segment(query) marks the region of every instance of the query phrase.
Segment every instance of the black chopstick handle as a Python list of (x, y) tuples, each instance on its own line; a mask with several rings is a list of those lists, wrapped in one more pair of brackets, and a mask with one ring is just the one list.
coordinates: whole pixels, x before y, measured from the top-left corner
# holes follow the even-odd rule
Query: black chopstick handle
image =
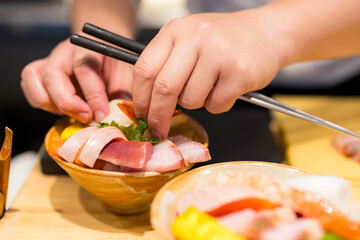
[(83, 32), (113, 44), (136, 53), (141, 54), (144, 49), (145, 49), (146, 45), (124, 37), (94, 25), (89, 23), (85, 23), (82, 30)]
[(76, 34), (72, 34), (70, 37), (70, 41), (71, 43), (88, 49), (116, 59), (129, 63), (134, 65), (136, 62), (139, 56), (135, 54), (127, 52), (122, 50), (105, 44)]

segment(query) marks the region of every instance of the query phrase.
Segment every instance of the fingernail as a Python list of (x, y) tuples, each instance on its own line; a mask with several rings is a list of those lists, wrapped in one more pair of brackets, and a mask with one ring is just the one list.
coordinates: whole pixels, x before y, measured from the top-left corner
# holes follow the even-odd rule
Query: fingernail
[(157, 139), (164, 139), (162, 135), (156, 131), (155, 130), (151, 130), (151, 133), (152, 137), (156, 138)]
[(90, 119), (90, 114), (86, 112), (81, 112), (77, 115), (85, 122), (86, 122), (90, 120), (89, 117)]
[(105, 114), (101, 111), (96, 111), (95, 113), (95, 117), (96, 121), (100, 121), (104, 119), (105, 118)]

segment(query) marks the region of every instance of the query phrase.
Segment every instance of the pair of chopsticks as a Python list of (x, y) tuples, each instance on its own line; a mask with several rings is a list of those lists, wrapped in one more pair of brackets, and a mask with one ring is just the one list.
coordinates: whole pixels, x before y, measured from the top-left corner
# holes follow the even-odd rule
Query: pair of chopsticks
[[(105, 55), (131, 64), (135, 64), (139, 56), (145, 48), (146, 45), (121, 36), (86, 22), (83, 27), (83, 32), (130, 51), (126, 51), (76, 34), (72, 34), (70, 37), (70, 42), (74, 44)], [(325, 120), (282, 103), (271, 98), (256, 92), (249, 92), (238, 97), (239, 99), (261, 106), (265, 108), (281, 112), (285, 114), (311, 122), (323, 126), (360, 138), (360, 134), (357, 133)]]

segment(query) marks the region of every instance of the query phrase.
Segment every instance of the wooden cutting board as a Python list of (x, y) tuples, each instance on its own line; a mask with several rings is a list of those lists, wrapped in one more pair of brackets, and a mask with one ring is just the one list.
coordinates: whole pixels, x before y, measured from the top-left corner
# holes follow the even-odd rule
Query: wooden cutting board
[[(278, 137), (281, 149), (284, 151), (284, 157), (288, 164), (311, 171), (318, 174), (325, 175), (334, 175), (342, 177), (350, 181), (354, 196), (360, 200), (360, 163), (356, 162), (336, 151), (331, 145), (331, 141), (334, 136), (341, 133), (300, 119), (294, 118), (283, 114), (274, 112), (274, 124), (280, 133)], [(360, 132), (360, 97), (328, 96), (298, 96), (278, 95), (274, 98), (284, 103), (327, 120), (335, 123), (356, 132)]]

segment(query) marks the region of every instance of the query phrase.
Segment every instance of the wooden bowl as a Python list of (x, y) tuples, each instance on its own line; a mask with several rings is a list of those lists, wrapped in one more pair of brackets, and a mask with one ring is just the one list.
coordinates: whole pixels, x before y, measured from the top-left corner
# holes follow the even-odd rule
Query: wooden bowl
[(171, 226), (176, 218), (176, 208), (177, 200), (182, 196), (191, 192), (197, 188), (208, 186), (215, 185), (218, 177), (220, 175), (225, 171), (228, 172), (246, 171), (269, 175), (280, 180), (284, 180), (295, 177), (310, 175), (314, 175), (314, 174), (304, 170), (299, 169), (289, 166), (280, 164), (261, 162), (241, 161), (243, 162), (232, 162), (209, 165), (192, 170), (174, 179), (166, 184), (156, 195), (151, 206), (151, 224), (154, 229), (155, 230), (160, 233), (167, 239), (174, 239), (174, 238), (171, 232)]
[[(65, 120), (60, 122), (51, 128), (46, 135), (45, 140), (45, 147), (51, 157), (76, 181), (85, 189), (99, 199), (106, 209), (112, 212), (123, 214), (135, 214), (147, 211), (157, 191), (166, 183), (173, 178), (185, 172), (193, 166), (192, 164), (185, 168), (162, 173), (154, 172), (148, 172), (130, 173), (106, 171), (81, 167), (82, 166), (67, 162), (55, 156), (56, 149), (61, 145), (60, 135), (63, 129), (70, 124), (70, 120)], [(201, 143), (208, 147), (208, 136), (204, 128), (198, 123), (185, 114), (181, 114), (173, 118), (169, 136), (173, 136), (181, 134)]]

